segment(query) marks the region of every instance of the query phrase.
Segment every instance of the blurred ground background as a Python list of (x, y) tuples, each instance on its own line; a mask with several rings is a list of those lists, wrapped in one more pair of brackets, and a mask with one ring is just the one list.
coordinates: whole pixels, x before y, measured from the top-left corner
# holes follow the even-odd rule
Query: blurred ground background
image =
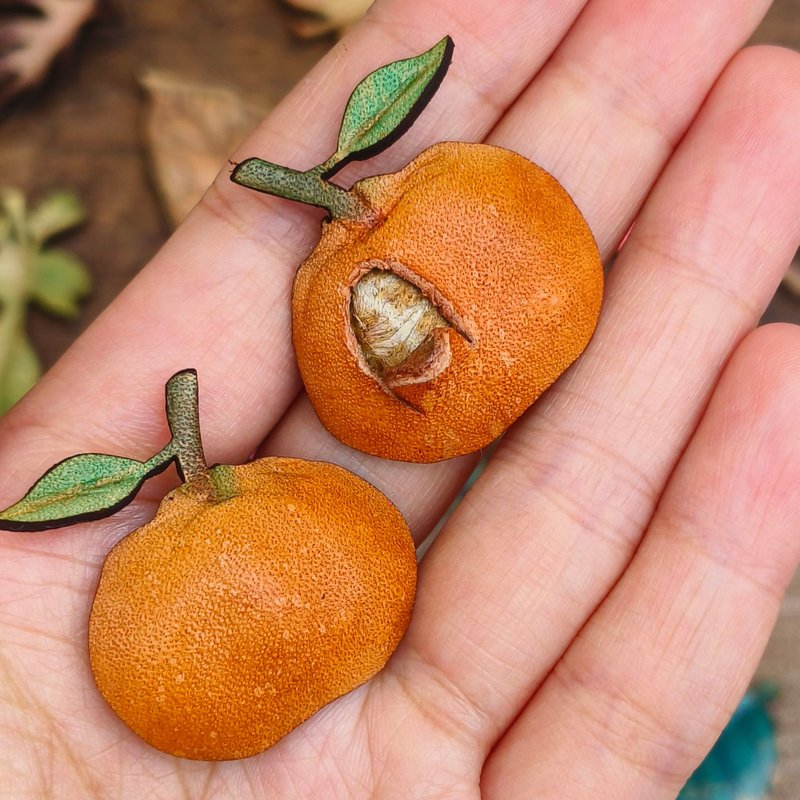
[[(136, 79), (147, 68), (167, 70), (202, 83), (229, 84), (241, 90), (254, 105), (268, 108), (276, 103), (333, 43), (332, 37), (300, 42), (287, 29), (288, 14), (276, 0), (178, 0), (147, 4), (134, 0), (106, 0), (68, 54), (60, 60), (45, 85), (0, 111), (0, 185), (21, 187), (34, 201), (55, 187), (74, 187), (87, 207), (90, 219), (80, 230), (68, 236), (64, 244), (81, 257), (92, 273), (93, 291), (76, 320), (67, 324), (32, 311), (29, 326), (33, 342), (46, 367), (52, 364), (86, 326), (92, 321), (160, 246), (171, 229), (157, 196), (143, 141), (145, 95)], [(800, 795), (800, 578), (785, 601), (781, 618), (758, 674), (778, 681), (782, 694), (776, 705), (781, 756), (775, 800), (796, 800)], [(800, 0), (777, 0), (753, 41), (780, 44), (800, 50)], [(800, 298), (784, 287), (779, 290), (764, 319), (800, 322)]]

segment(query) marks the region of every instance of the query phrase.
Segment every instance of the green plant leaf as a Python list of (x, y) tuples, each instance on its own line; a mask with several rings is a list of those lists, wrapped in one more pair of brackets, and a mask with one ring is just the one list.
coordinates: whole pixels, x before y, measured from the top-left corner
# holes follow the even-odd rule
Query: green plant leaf
[(131, 500), (145, 479), (166, 467), (172, 459), (165, 459), (156, 464), (103, 454), (82, 454), (62, 460), (45, 473), (21, 500), (0, 513), (0, 527), (12, 530), (41, 530), (110, 515)]
[(87, 269), (77, 257), (67, 251), (56, 249), (49, 249), (37, 254), (32, 267), (31, 284), (31, 298), (47, 311), (60, 317), (71, 318), (79, 314), (78, 301), (89, 293), (91, 286), (91, 280)]
[(74, 317), (78, 312), (77, 302), (90, 291), (90, 279), (87, 270), (73, 254), (55, 249), (43, 250), (43, 240), (75, 225), (84, 218), (85, 212), (75, 195), (69, 192), (58, 192), (50, 196), (30, 212), (24, 194), (16, 188), (0, 189), (0, 415), (12, 406), (41, 375), (38, 360), (24, 334), (26, 313), (29, 302), (36, 302), (44, 309), (60, 317)]
[(22, 331), (18, 331), (11, 344), (3, 373), (0, 377), (0, 414), (4, 414), (36, 383), (42, 373), (38, 357), (28, 339)]
[(55, 192), (45, 199), (29, 214), (28, 225), (32, 235), (40, 242), (74, 227), (83, 222), (86, 217), (86, 211), (76, 195), (69, 191)]
[(19, 229), (25, 226), (26, 222), (26, 211), (27, 205), (25, 195), (21, 190), (12, 187), (8, 187), (0, 190), (0, 208), (5, 216), (9, 221), (12, 235), (17, 234)]
[(350, 160), (368, 158), (391, 144), (408, 129), (425, 107), (443, 79), (452, 58), (453, 44), (451, 37), (447, 36), (426, 52), (411, 58), (394, 62), (377, 69), (360, 82), (350, 97), (343, 116), (336, 153), (325, 165), (325, 175), (329, 176)]

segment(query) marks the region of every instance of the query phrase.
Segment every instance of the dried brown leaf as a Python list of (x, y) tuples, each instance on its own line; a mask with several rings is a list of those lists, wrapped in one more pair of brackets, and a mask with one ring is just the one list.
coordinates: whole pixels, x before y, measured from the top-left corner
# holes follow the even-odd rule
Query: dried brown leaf
[(287, 4), (301, 11), (306, 12), (306, 15), (292, 22), (291, 27), (295, 34), (303, 38), (310, 38), (324, 35), (335, 31), (340, 33), (348, 27), (358, 21), (372, 4), (373, 0), (286, 0)]
[(177, 226), (199, 200), (240, 141), (251, 131), (268, 110), (249, 101), (239, 92), (229, 88), (206, 86), (166, 72), (151, 70), (140, 78), (149, 100), (145, 126), (145, 136), (154, 178), (163, 207), (172, 225)]
[(10, 3), (5, 0), (0, 5), (0, 104), (4, 103), (17, 94), (38, 84), (45, 76), (53, 60), (74, 40), (80, 29), (92, 15), (96, 6), (96, 0), (30, 0)]

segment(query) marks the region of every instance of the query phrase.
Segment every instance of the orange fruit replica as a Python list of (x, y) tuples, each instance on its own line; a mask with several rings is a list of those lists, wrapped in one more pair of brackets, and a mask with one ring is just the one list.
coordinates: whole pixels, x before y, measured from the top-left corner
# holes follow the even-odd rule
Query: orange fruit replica
[(381, 493), (344, 469), (328, 464), (276, 458), (227, 468), (236, 496), (221, 503), (208, 503), (205, 480), (189, 481), (166, 497), (155, 519), (119, 542), (105, 561), (89, 621), (89, 651), (96, 684), (109, 704), (130, 728), (152, 746), (177, 756), (204, 760), (239, 759), (263, 751), (330, 701), (352, 690), (379, 671), (397, 646), (409, 622), (414, 596), (416, 568), (414, 545), (401, 515)]
[(352, 188), (376, 211), (369, 221), (335, 220), (326, 225), (319, 245), (297, 273), (293, 294), (293, 341), (298, 364), (311, 402), (325, 427), (345, 444), (381, 457), (410, 461), (435, 461), (475, 451), (498, 437), (580, 354), (592, 336), (600, 308), (603, 280), (602, 266), (591, 232), (568, 195), (548, 173), (513, 152), (485, 145), (445, 143), (429, 148), (398, 174), (365, 179)]
[(337, 465), (286, 458), (266, 458), (241, 466), (206, 467), (199, 432), (196, 373), (188, 369), (173, 376), (167, 384), (167, 415), (173, 439), (147, 462), (100, 454), (81, 454), (58, 463), (42, 476), (21, 500), (0, 513), (0, 527), (20, 531), (42, 530), (109, 515), (133, 498), (144, 480), (175, 462), (185, 483), (166, 496), (152, 521), (119, 541), (103, 565), (89, 619), (88, 654), (97, 687), (118, 716), (148, 744), (179, 757), (209, 760), (239, 759), (263, 751), (332, 700), (365, 682), (383, 667), (408, 627), (415, 594), (416, 561), (414, 544), (401, 514), (376, 488)]
[[(318, 246), (297, 271), (292, 297), (293, 345), (306, 390), (320, 421), (332, 434), (350, 447), (385, 458), (419, 462), (436, 461), (479, 450), (501, 435), (580, 354), (594, 334), (603, 292), (603, 266), (592, 233), (568, 193), (546, 171), (514, 152), (486, 145), (450, 142), (434, 145), (397, 173), (365, 178), (346, 191), (324, 180), (362, 145), (359, 130), (373, 131), (381, 114), (369, 106), (387, 82), (388, 108), (397, 106), (397, 80), (380, 79), (382, 71), (420, 61), (434, 81), (447, 56), (446, 40), (427, 54), (382, 68), (361, 83), (348, 104), (337, 156), (307, 173), (289, 173), (290, 191), (286, 189), (286, 169), (252, 158), (236, 167), (231, 178), (248, 187), (325, 206), (331, 213)], [(374, 152), (377, 143), (367, 139), (367, 152)], [(419, 90), (420, 79), (407, 83)]]

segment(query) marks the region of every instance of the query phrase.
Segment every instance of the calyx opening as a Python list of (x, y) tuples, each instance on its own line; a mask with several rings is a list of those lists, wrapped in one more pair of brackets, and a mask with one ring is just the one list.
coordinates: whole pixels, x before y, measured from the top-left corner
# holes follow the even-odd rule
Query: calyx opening
[(389, 269), (374, 268), (361, 275), (351, 289), (350, 306), (351, 325), (364, 359), (374, 375), (390, 388), (432, 381), (448, 367), (451, 358), (448, 330), (453, 327), (436, 306), (419, 288)]

